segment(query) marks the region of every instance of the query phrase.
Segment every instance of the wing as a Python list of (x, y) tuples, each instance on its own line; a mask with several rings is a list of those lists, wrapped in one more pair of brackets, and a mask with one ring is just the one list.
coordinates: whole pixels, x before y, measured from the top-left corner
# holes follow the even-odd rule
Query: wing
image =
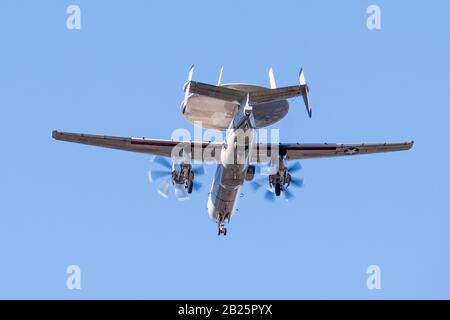
[(378, 153), (410, 150), (413, 146), (414, 142), (404, 142), (400, 143), (385, 143), (363, 144), (280, 144), (280, 152), (285, 152), (288, 160), (331, 157)]
[(410, 150), (413, 146), (414, 142), (404, 142), (400, 143), (389, 143), (367, 144), (327, 144), (329, 143), (320, 144), (257, 144), (257, 152), (254, 152), (253, 160), (255, 160), (255, 155), (258, 155), (258, 160), (253, 162), (267, 162), (271, 155), (273, 149), (278, 149), (279, 154), (286, 155), (286, 160), (295, 160), (315, 158), (324, 158), (342, 156), (347, 156), (363, 154), (377, 153)]
[(53, 131), (52, 136), (55, 140), (70, 142), (121, 150), (142, 153), (168, 157), (172, 157), (174, 150), (178, 151), (182, 148), (187, 148), (191, 151), (192, 160), (203, 161), (203, 157), (207, 155), (209, 159), (220, 159), (221, 143), (209, 142), (185, 142), (169, 140), (138, 138), (117, 137), (63, 132)]

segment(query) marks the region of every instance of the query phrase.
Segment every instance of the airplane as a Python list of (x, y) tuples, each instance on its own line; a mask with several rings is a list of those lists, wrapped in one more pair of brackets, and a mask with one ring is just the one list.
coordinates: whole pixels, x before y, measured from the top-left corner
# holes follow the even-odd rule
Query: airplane
[[(188, 121), (201, 124), (202, 128), (226, 131), (225, 141), (210, 142), (198, 141), (181, 141), (154, 139), (119, 137), (52, 131), (52, 137), (57, 140), (154, 155), (156, 162), (168, 168), (169, 179), (161, 183), (158, 193), (167, 196), (169, 188), (173, 187), (176, 195), (182, 198), (196, 190), (194, 181), (196, 176), (202, 174), (201, 170), (196, 170), (192, 163), (210, 162), (216, 164), (216, 171), (208, 198), (207, 206), (209, 215), (217, 224), (218, 236), (227, 234), (226, 223), (230, 221), (235, 211), (241, 188), (247, 180), (255, 182), (256, 169), (264, 163), (269, 163), (269, 172), (266, 177), (266, 198), (276, 198), (282, 195), (288, 199), (293, 196), (288, 187), (302, 184), (302, 180), (294, 178), (291, 174), (302, 167), (297, 163), (290, 166), (288, 162), (306, 159), (358, 155), (385, 152), (410, 150), (415, 142), (356, 144), (317, 143), (262, 143), (257, 141), (255, 130), (269, 126), (285, 117), (289, 109), (289, 99), (302, 96), (309, 118), (312, 114), (309, 96), (309, 88), (305, 80), (304, 71), (300, 69), (297, 86), (277, 87), (272, 67), (269, 71), (270, 88), (246, 83), (222, 84), (223, 67), (216, 85), (192, 81), (194, 66), (189, 71), (188, 79), (184, 86), (184, 97), (181, 107), (181, 113)], [(158, 178), (164, 175), (164, 171), (158, 171), (153, 175)]]

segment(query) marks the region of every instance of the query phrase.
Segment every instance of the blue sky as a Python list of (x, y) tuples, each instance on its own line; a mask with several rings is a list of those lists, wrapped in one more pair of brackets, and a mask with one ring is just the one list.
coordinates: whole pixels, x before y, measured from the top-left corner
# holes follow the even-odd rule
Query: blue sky
[[(0, 131), (2, 139), (0, 182), (0, 298), (286, 298), (290, 299), (307, 298), (450, 298), (450, 212), (449, 208), (450, 152), (447, 142), (449, 136), (450, 28), (446, 23), (450, 5), (444, 1), (432, 1), (424, 5), (401, 1), (196, 1), (5, 1), (0, 2)], [(193, 128), (178, 112), (189, 65), (196, 63), (195, 80), (216, 83), (220, 67), (225, 66), (224, 82), (249, 82), (268, 85), (267, 68), (274, 67), (278, 85), (295, 85), (299, 68), (304, 67), (311, 92), (314, 115), (308, 120), (301, 100), (292, 101), (290, 114), (276, 125), (284, 142), (375, 142), (416, 140), (416, 146), (409, 152), (337, 159), (303, 160), (304, 188), (298, 191), (294, 202), (265, 203), (262, 193), (253, 193), (247, 185), (227, 237), (217, 237), (215, 224), (207, 217), (206, 201), (214, 167), (202, 178), (205, 188), (186, 203), (161, 198), (146, 178), (151, 165), (148, 156), (52, 141), (51, 130), (57, 130), (124, 136), (169, 137), (175, 128)], [(374, 32), (366, 28), (366, 8), (373, 2), (381, 7), (382, 29)], [(381, 290), (366, 289), (366, 267), (375, 264), (382, 268)], [(74, 3), (81, 7), (81, 30), (66, 29), (66, 7)], [(67, 265), (80, 265), (82, 290), (66, 289)]]

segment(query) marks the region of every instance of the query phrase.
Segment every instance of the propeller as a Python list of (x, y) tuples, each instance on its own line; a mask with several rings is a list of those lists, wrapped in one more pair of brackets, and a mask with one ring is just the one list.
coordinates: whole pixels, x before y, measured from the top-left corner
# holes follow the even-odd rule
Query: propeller
[[(262, 187), (266, 187), (264, 195), (264, 200), (271, 202), (275, 201), (276, 197), (274, 187), (267, 186), (269, 174), (273, 174), (272, 167), (262, 166), (258, 167), (259, 176), (254, 179), (250, 184), (253, 191), (259, 191)], [(291, 176), (290, 185), (287, 187), (283, 187), (281, 191), (283, 198), (287, 201), (291, 200), (295, 198), (295, 196), (292, 191), (291, 187), (295, 187), (300, 188), (304, 186), (304, 180), (301, 178), (293, 177), (292, 174), (298, 172), (302, 170), (301, 164), (297, 161), (290, 164), (287, 168), (288, 172)]]
[[(163, 178), (167, 178), (158, 184), (157, 190), (158, 194), (167, 199), (172, 192), (177, 200), (181, 201), (189, 199), (188, 193), (184, 184), (178, 184), (173, 181), (172, 175), (173, 167), (171, 163), (167, 158), (159, 156), (154, 156), (152, 162), (156, 164), (161, 168), (149, 170), (148, 175), (149, 182), (152, 183)], [(203, 165), (194, 165), (191, 170), (194, 174), (194, 177), (201, 176), (205, 174), (205, 169)], [(202, 184), (194, 179), (192, 187), (194, 191), (198, 191), (202, 188)]]

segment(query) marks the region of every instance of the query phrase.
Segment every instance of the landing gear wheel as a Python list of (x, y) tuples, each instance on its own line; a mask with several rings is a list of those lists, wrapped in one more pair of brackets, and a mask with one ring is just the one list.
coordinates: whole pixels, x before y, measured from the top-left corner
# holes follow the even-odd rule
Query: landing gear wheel
[(281, 185), (280, 183), (276, 183), (275, 186), (275, 194), (277, 197), (280, 196), (281, 192)]
[(220, 236), (222, 233), (225, 237), (227, 233), (227, 230), (225, 226), (225, 223), (224, 222), (220, 222), (218, 228), (218, 235)]
[(193, 190), (193, 182), (192, 180), (188, 182), (187, 189), (188, 194), (191, 194)]

